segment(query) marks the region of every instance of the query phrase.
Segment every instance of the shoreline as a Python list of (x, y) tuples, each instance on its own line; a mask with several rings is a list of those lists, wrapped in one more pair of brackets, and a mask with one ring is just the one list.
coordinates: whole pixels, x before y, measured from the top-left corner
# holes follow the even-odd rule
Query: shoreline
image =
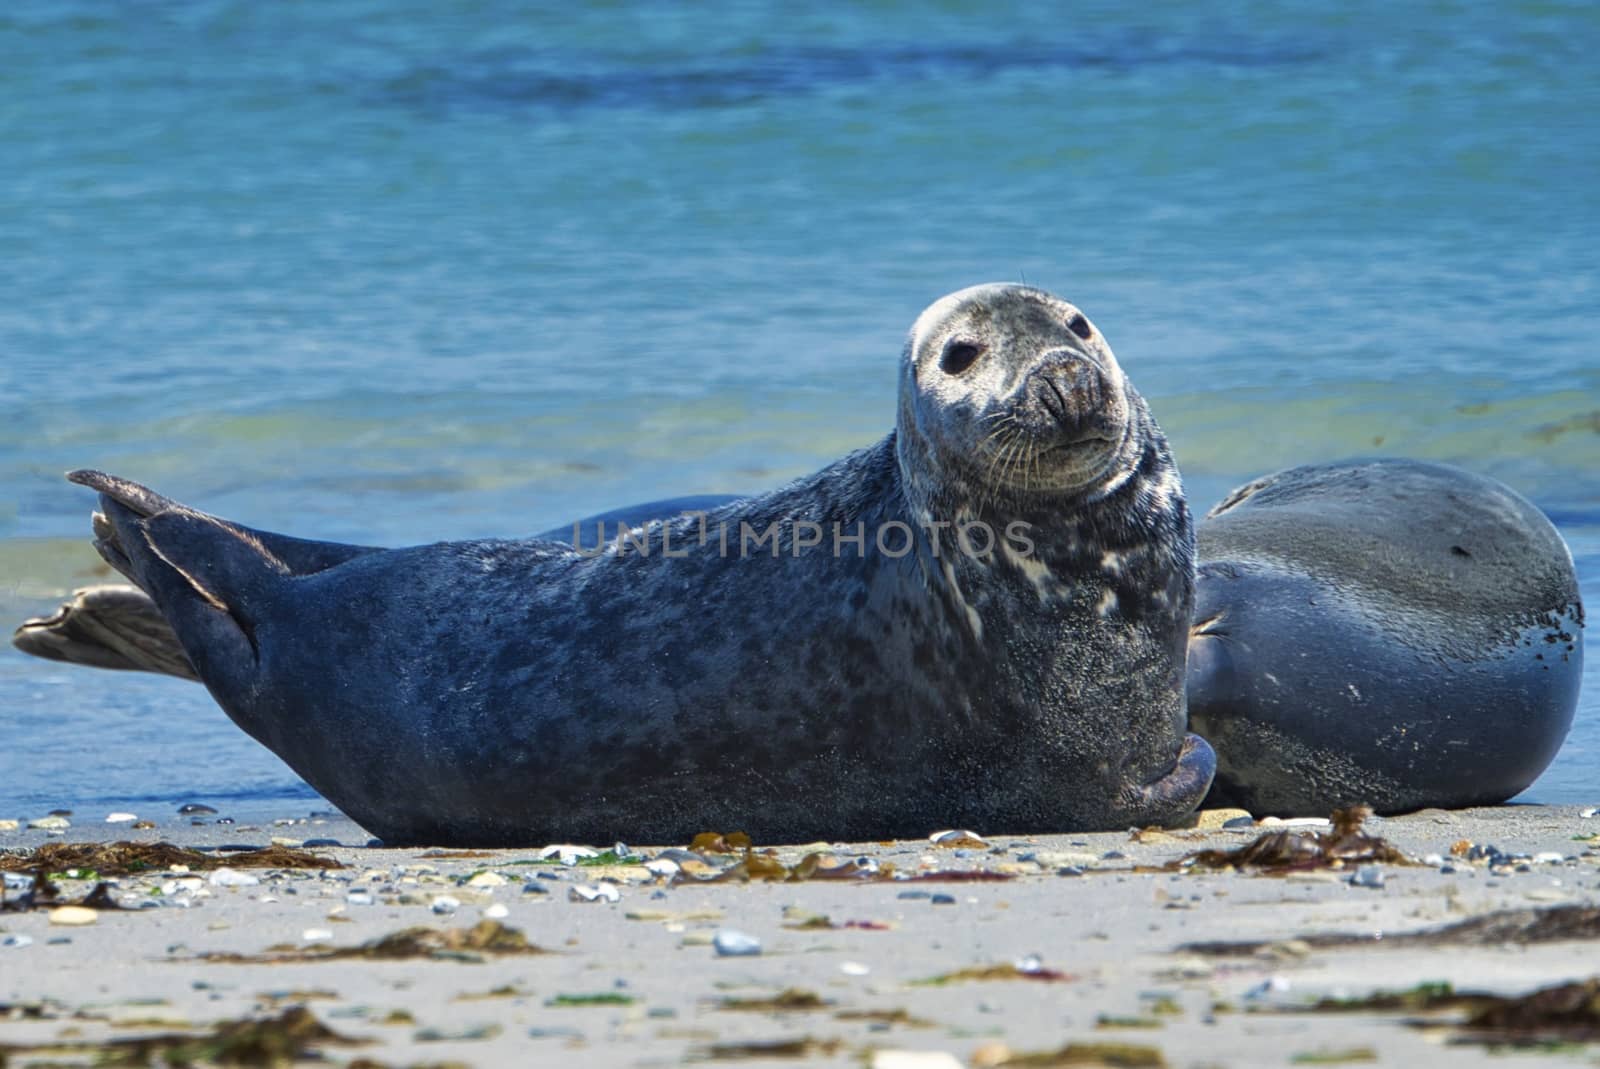
[[(15, 1065), (89, 1058), (59, 1046), (165, 1035), (212, 1036), (225, 1021), (283, 1022), (290, 1006), (303, 1006), (326, 1030), (371, 1044), (346, 1048), (326, 1036), (305, 1041), (330, 1061), (494, 1065), (581, 1053), (593, 1065), (665, 1065), (706, 1059), (751, 1064), (1005, 1065), (1005, 1055), (1058, 1051), (1069, 1042), (1092, 1065), (1118, 1054), (1167, 1065), (1262, 1065), (1435, 1058), (1460, 1029), (1418, 1029), (1391, 1012), (1289, 1012), (1325, 997), (1350, 998), (1427, 983), (1508, 995), (1592, 977), (1600, 923), (1576, 930), (1580, 938), (1406, 945), (1393, 937), (1510, 910), (1600, 909), (1600, 819), (1583, 806), (1516, 806), (1369, 819), (1366, 828), (1426, 865), (1366, 864), (1280, 876), (1161, 869), (1195, 850), (1239, 848), (1272, 827), (1026, 836), (983, 834), (984, 842), (946, 847), (927, 841), (777, 847), (772, 860), (791, 867), (812, 851), (935, 880), (812, 879), (800, 882), (667, 883), (638, 862), (714, 873), (738, 857), (634, 846), (630, 856), (569, 865), (539, 859), (539, 849), (451, 850), (365, 847), (366, 833), (340, 816), (218, 825), (171, 815), (140, 831), (81, 815), (61, 834), (0, 830), (0, 850), (31, 849), (47, 842), (167, 842), (208, 849), (293, 843), (348, 866), (337, 870), (228, 869), (233, 875), (155, 870), (117, 878), (111, 891), (120, 902), (160, 901), (154, 908), (100, 913), (82, 928), (51, 923), (48, 910), (0, 913), (0, 1043)], [(515, 929), (546, 953), (504, 955), (463, 944), (405, 961), (305, 956), (375, 944), (412, 928), (465, 933), (486, 922)], [(1507, 1056), (1474, 1043), (1450, 1047), (1451, 1064), (1506, 1064)], [(718, 936), (732, 946), (740, 933), (760, 943), (758, 956), (720, 956)], [(1188, 944), (1258, 941), (1246, 952), (1200, 953)], [(1352, 946), (1316, 946), (1314, 936), (1338, 931), (1359, 937)], [(93, 883), (62, 879), (62, 898), (79, 899)], [(1471, 861), (1463, 842), (1500, 852)], [(990, 879), (937, 879), (953, 872), (986, 872)]]

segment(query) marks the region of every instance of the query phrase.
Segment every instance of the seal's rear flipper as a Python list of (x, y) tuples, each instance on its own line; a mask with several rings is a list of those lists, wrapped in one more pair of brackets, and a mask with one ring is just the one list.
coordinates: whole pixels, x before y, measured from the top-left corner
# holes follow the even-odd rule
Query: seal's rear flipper
[(141, 590), (131, 586), (109, 585), (80, 589), (51, 616), (26, 620), (13, 634), (13, 645), (23, 652), (46, 659), (107, 669), (146, 671), (193, 680), (198, 679), (178, 639), (151, 598)]
[(213, 689), (247, 685), (257, 663), (256, 631), (261, 611), (288, 576), (288, 569), (250, 533), (166, 499), (136, 484), (97, 472), (73, 472), (69, 479), (100, 491), (101, 519), (96, 521), (97, 546), (108, 561), (130, 576), (155, 601), (197, 672)]
[(88, 487), (116, 501), (140, 517), (148, 517), (164, 511), (188, 511), (181, 505), (137, 483), (91, 469), (81, 469), (67, 473), (68, 481)]

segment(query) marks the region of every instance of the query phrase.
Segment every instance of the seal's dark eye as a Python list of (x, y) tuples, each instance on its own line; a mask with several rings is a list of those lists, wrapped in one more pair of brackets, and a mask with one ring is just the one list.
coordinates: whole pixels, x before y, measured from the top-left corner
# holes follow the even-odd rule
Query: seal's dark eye
[(1093, 328), (1081, 313), (1076, 313), (1068, 323), (1069, 328), (1081, 339), (1088, 340), (1093, 336)]
[(946, 344), (941, 357), (940, 366), (945, 373), (952, 375), (959, 375), (970, 367), (984, 351), (984, 347), (972, 342), (953, 339)]

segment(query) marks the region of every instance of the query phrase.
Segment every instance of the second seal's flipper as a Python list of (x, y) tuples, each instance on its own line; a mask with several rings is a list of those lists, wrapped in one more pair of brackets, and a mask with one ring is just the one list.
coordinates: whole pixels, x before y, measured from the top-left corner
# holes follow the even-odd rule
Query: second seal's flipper
[(179, 641), (156, 604), (143, 591), (131, 586), (111, 585), (79, 589), (54, 615), (26, 620), (13, 635), (13, 643), (19, 650), (42, 658), (101, 668), (144, 671), (193, 680), (198, 678)]

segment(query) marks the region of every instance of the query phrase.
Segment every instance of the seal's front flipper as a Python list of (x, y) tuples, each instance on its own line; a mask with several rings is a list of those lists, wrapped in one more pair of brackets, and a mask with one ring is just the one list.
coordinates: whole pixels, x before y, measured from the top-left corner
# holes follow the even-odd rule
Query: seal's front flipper
[(1159, 779), (1138, 789), (1145, 815), (1142, 819), (1163, 826), (1172, 826), (1181, 822), (1200, 806), (1211, 785), (1216, 773), (1217, 759), (1212, 747), (1198, 735), (1188, 733), (1182, 742), (1176, 762), (1171, 770)]
[(101, 668), (146, 671), (192, 680), (198, 679), (176, 635), (152, 599), (135, 586), (94, 586), (74, 591), (72, 600), (62, 605), (54, 615), (26, 620), (13, 635), (13, 643), (19, 650), (42, 658)]

